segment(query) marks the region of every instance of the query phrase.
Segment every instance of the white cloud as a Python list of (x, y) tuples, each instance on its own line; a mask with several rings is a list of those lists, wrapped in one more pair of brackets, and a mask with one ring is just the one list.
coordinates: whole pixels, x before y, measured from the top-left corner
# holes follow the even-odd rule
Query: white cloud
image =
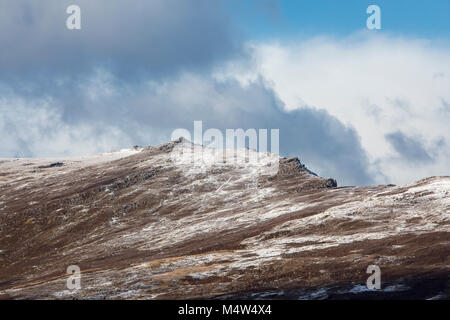
[[(325, 109), (344, 123), (353, 126), (360, 136), (363, 148), (367, 151), (373, 168), (377, 167), (385, 174), (377, 176), (377, 182), (406, 183), (426, 176), (450, 174), (450, 125), (450, 110), (448, 106), (450, 99), (450, 47), (444, 43), (387, 36), (374, 36), (370, 33), (363, 33), (344, 39), (320, 37), (306, 41), (285, 43), (253, 43), (248, 46), (253, 53), (253, 64), (249, 67), (235, 62), (217, 73), (218, 77), (233, 76), (243, 83), (262, 75), (285, 104), (286, 109), (291, 110), (307, 106), (312, 106)], [(419, 164), (410, 162), (399, 155), (385, 137), (392, 132), (400, 132), (421, 142), (428, 153), (433, 155), (434, 162)]]
[(54, 157), (95, 154), (96, 153), (117, 150), (124, 145), (132, 146), (132, 141), (119, 128), (105, 123), (95, 127), (91, 122), (71, 124), (64, 121), (61, 113), (58, 109), (58, 103), (51, 98), (47, 99), (38, 98), (26, 99), (16, 96), (8, 96), (0, 99), (0, 133), (2, 137), (2, 143), (0, 147), (0, 156), (29, 157), (37, 156), (42, 157)]
[(340, 184), (371, 184), (373, 180), (367, 166), (367, 157), (354, 130), (345, 126), (325, 111), (309, 108), (289, 112), (283, 110), (282, 103), (260, 78), (244, 86), (231, 78), (219, 81), (208, 74), (197, 74), (187, 73), (166, 81), (150, 81), (134, 85), (124, 84), (106, 70), (97, 69), (90, 76), (79, 82), (57, 85), (45, 94), (26, 94), (12, 90), (6, 85), (0, 88), (0, 134), (4, 142), (0, 147), (0, 156), (38, 157), (80, 155), (116, 150), (134, 145), (153, 145), (169, 141), (173, 129), (182, 128), (192, 130), (193, 120), (203, 120), (204, 129), (217, 128), (223, 132), (230, 128), (280, 129), (280, 152), (286, 156), (301, 156), (301, 160), (312, 170), (323, 176), (337, 178)]
[[(149, 78), (131, 81), (100, 65), (81, 77), (70, 77), (71, 70), (63, 77), (50, 77), (41, 82), (23, 77), (12, 82), (0, 80), (0, 133), (2, 137), (0, 156), (53, 156), (76, 155), (109, 151), (138, 144), (146, 145), (161, 143), (169, 139), (171, 130), (181, 127), (190, 128), (193, 120), (203, 120), (207, 127), (221, 128), (280, 128), (280, 147), (285, 155), (298, 156), (314, 171), (323, 176), (336, 177), (340, 184), (403, 183), (429, 176), (450, 174), (450, 130), (447, 124), (450, 118), (450, 50), (448, 46), (427, 41), (360, 34), (346, 39), (336, 39), (321, 37), (305, 41), (285, 43), (253, 43), (248, 45), (248, 52), (233, 60), (215, 62), (215, 71), (183, 72), (168, 78)], [(421, 161), (414, 161), (414, 155), (418, 155)]]

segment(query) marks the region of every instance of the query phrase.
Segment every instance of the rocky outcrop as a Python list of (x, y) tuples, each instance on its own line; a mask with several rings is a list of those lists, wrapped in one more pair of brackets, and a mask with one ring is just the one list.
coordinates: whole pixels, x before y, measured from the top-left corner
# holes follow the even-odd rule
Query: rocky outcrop
[(328, 188), (332, 188), (337, 187), (337, 181), (335, 179), (329, 178), (328, 180), (327, 178), (326, 185)]

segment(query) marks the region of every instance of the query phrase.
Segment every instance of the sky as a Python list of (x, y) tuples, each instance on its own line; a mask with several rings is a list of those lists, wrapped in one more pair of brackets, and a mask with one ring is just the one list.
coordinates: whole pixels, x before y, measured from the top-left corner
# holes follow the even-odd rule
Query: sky
[(301, 37), (306, 38), (316, 35), (326, 35), (346, 36), (365, 27), (367, 17), (366, 10), (369, 5), (379, 5), (382, 15), (382, 30), (393, 34), (417, 37), (426, 37), (447, 39), (450, 35), (450, 2), (446, 0), (436, 0), (432, 1), (422, 0), (380, 0), (376, 1), (370, 0), (334, 0), (304, 1), (288, 0), (284, 1), (264, 0), (230, 0), (227, 5), (235, 12), (234, 16), (245, 32), (253, 38), (262, 39), (272, 38), (277, 39), (293, 39)]
[[(106, 152), (136, 145), (155, 145), (169, 141), (173, 130), (180, 128), (193, 129), (193, 120), (202, 120), (204, 129), (275, 128), (280, 129), (280, 151), (282, 156), (297, 156), (311, 170), (324, 177), (335, 177), (340, 185), (405, 184), (430, 176), (450, 174), (450, 42), (450, 2), (446, 0), (424, 1), (376, 1), (354, 0), (341, 1), (237, 0), (118, 0), (114, 1), (60, 0), (2, 0), (0, 8), (0, 157), (67, 157)], [(81, 30), (68, 30), (66, 8), (74, 3), (81, 8)], [(381, 30), (369, 30), (366, 25), (368, 5), (378, 5), (381, 12)]]

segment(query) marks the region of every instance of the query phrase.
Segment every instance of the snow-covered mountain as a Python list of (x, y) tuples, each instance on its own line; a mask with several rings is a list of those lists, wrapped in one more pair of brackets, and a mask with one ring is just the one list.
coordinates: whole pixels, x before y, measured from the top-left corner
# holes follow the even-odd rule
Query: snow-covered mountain
[[(431, 177), (406, 186), (336, 187), (334, 181), (316, 176), (296, 159), (280, 158), (277, 174), (265, 175), (263, 167), (232, 164), (212, 164), (200, 171), (186, 163), (177, 163), (173, 156), (174, 149), (186, 141), (176, 141), (153, 147), (140, 148), (76, 159), (0, 159), (0, 298), (107, 299), (259, 298), (319, 299), (324, 298), (400, 298), (450, 299), (450, 177)], [(381, 274), (381, 290), (368, 290), (366, 285), (368, 265), (380, 266)], [(81, 288), (72, 290), (67, 287), (67, 266), (78, 265), (81, 271)]]

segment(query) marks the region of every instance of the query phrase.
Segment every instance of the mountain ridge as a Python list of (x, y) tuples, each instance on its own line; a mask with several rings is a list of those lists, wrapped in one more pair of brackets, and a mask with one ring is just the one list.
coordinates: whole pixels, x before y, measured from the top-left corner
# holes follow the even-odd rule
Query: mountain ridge
[[(174, 141), (154, 147), (136, 148), (113, 153), (74, 159), (3, 159), (0, 165), (0, 297), (19, 299), (41, 298), (48, 299), (103, 299), (268, 298), (310, 299), (411, 297), (449, 299), (450, 177), (430, 177), (405, 186), (335, 187), (329, 180), (313, 175), (295, 158), (280, 158), (278, 172), (271, 176), (263, 175), (261, 169), (242, 165), (212, 165), (200, 171), (175, 164), (170, 154), (178, 142)], [(380, 265), (382, 290), (364, 290), (368, 265)], [(81, 268), (81, 290), (70, 290), (65, 286), (69, 276), (66, 270), (72, 264)]]

